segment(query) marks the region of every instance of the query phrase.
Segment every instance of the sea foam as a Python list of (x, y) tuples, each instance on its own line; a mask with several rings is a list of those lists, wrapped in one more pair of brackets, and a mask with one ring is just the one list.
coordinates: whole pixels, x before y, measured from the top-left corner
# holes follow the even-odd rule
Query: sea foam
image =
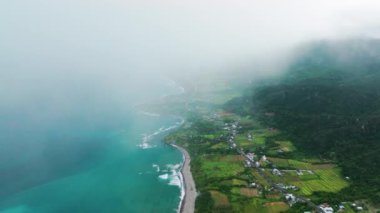
[(166, 167), (168, 171), (170, 171), (171, 172), (160, 175), (159, 176), (160, 179), (167, 180), (167, 183), (168, 185), (177, 186), (180, 188), (182, 188), (182, 175), (180, 171), (181, 167), (181, 164), (167, 164)]
[(156, 169), (157, 172), (160, 172), (160, 168), (159, 165), (155, 164), (152, 164), (152, 167)]
[(169, 178), (169, 174), (161, 174), (163, 175), (159, 175), (158, 177), (163, 180), (168, 180)]
[(141, 144), (138, 144), (137, 146), (143, 149), (147, 149), (156, 147), (156, 145), (153, 145), (149, 143), (154, 137), (165, 132), (170, 131), (179, 127), (184, 124), (184, 119), (181, 118), (181, 120), (176, 122), (174, 125), (167, 127), (161, 127), (157, 130), (151, 134), (143, 134), (142, 136), (142, 140)]

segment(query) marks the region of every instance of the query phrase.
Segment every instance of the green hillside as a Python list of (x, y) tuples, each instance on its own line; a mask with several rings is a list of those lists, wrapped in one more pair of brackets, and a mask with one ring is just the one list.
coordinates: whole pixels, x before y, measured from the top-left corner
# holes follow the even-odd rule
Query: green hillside
[(335, 159), (343, 169), (343, 173), (352, 181), (351, 187), (344, 189), (338, 196), (343, 199), (356, 199), (369, 198), (375, 203), (380, 203), (380, 66), (380, 40), (347, 40), (345, 41), (322, 41), (302, 46), (298, 50), (298, 55), (280, 79), (264, 86), (256, 86), (249, 95), (235, 99), (225, 105), (225, 109), (244, 115), (255, 116), (268, 125), (286, 132), (297, 147), (323, 159)]

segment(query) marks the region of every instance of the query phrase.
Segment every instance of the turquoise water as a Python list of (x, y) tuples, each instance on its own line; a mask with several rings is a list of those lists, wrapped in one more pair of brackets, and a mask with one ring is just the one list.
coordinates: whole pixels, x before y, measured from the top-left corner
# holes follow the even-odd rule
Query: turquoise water
[(180, 201), (181, 191), (179, 179), (179, 166), (182, 161), (182, 156), (180, 152), (172, 147), (162, 143), (163, 137), (182, 121), (176, 116), (161, 116), (142, 113), (132, 107), (118, 111), (105, 109), (90, 111), (91, 107), (85, 106), (86, 110), (70, 114), (56, 120), (51, 118), (44, 120), (43, 113), (34, 111), (30, 114), (16, 113), (0, 114), (3, 119), (0, 123), (0, 188), (0, 212), (13, 213), (89, 212), (176, 212)]
[(177, 178), (172, 172), (173, 164), (179, 164), (182, 160), (181, 154), (171, 147), (163, 144), (161, 140), (166, 133), (164, 132), (153, 137), (147, 142), (151, 148), (143, 149), (138, 146), (142, 142), (144, 133), (153, 134), (158, 128), (169, 127), (179, 120), (178, 119), (147, 116), (137, 113), (132, 120), (139, 121), (126, 129), (120, 129), (106, 133), (104, 151), (94, 159), (92, 165), (87, 165), (77, 173), (61, 177), (40, 185), (35, 186), (15, 194), (1, 202), (2, 212), (24, 212), (28, 213), (41, 212), (175, 212), (180, 200), (180, 189), (176, 182)]

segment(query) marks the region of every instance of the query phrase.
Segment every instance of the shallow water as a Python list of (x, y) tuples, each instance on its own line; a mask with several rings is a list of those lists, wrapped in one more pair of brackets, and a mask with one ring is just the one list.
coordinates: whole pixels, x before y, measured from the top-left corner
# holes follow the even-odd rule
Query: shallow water
[[(175, 212), (179, 205), (181, 192), (179, 172), (182, 156), (180, 152), (172, 147), (162, 143), (163, 137), (181, 123), (180, 118), (173, 116), (161, 116), (149, 113), (143, 113), (132, 107), (125, 112), (111, 116), (105, 115), (92, 119), (85, 119), (74, 116), (53, 125), (49, 120), (49, 128), (32, 128), (36, 121), (30, 121), (30, 126), (12, 126), (12, 130), (19, 128), (19, 134), (13, 135), (9, 130), (5, 131), (7, 140), (3, 140), (0, 145), (6, 149), (1, 149), (0, 176), (0, 212), (12, 213), (81, 212)], [(5, 120), (0, 128), (7, 128)], [(16, 120), (19, 115), (15, 115), (11, 120)]]
[[(154, 133), (157, 129), (173, 125), (179, 119), (154, 117), (138, 114), (135, 119), (139, 121), (137, 125), (133, 125), (129, 128), (106, 133), (105, 142), (102, 146), (104, 150), (85, 165), (70, 175), (64, 175), (40, 185), (22, 191), (1, 201), (1, 209), (6, 212), (174, 212), (180, 200), (180, 189), (177, 182), (178, 178), (176, 172), (172, 173), (173, 167), (181, 162), (182, 158), (180, 153), (171, 147), (161, 143), (162, 138), (167, 132), (162, 132), (152, 137), (147, 142), (151, 148), (144, 149), (138, 146), (143, 140), (145, 134)], [(177, 165), (175, 172), (179, 169)]]

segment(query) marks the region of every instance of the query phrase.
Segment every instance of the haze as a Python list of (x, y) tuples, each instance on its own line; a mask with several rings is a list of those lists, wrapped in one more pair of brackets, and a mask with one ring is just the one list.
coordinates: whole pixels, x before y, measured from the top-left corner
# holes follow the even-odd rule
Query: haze
[(283, 65), (286, 52), (297, 44), (316, 39), (356, 37), (360, 36), (375, 37), (379, 36), (380, 26), (376, 22), (379, 18), (380, 3), (376, 1), (280, 1), (123, 1), (116, 0), (106, 1), (69, 0), (65, 1), (40, 1), (13, 0), (0, 2), (0, 94), (1, 98), (0, 109), (4, 115), (10, 112), (30, 112), (34, 118), (39, 113), (46, 114), (47, 120), (52, 116), (59, 116), (64, 112), (88, 110), (88, 106), (99, 111), (121, 109), (146, 96), (155, 96), (154, 89), (165, 78), (190, 76), (197, 73), (214, 72), (237, 72), (241, 69), (247, 69), (252, 74), (267, 74), (279, 70), (278, 66)]

